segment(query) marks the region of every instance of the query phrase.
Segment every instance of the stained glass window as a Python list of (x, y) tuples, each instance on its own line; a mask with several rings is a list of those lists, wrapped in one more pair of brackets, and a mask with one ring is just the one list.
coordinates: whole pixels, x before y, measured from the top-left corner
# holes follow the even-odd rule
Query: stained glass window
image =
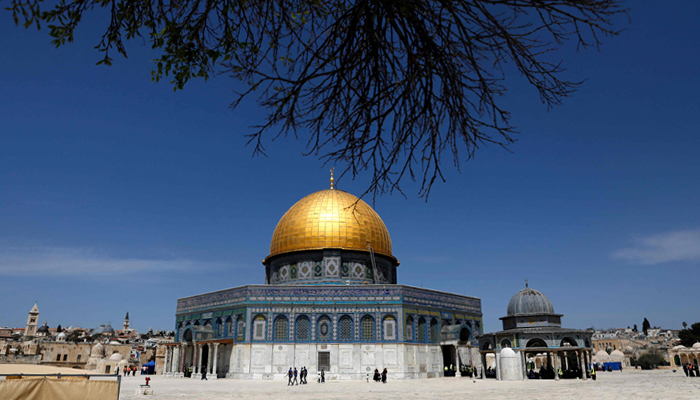
[(430, 343), (438, 342), (439, 327), (438, 323), (436, 319), (432, 319), (430, 324), (429, 341)]
[(413, 341), (414, 339), (413, 328), (414, 330), (414, 321), (413, 319), (410, 315), (406, 320), (406, 336), (405, 340), (408, 341)]
[(352, 341), (354, 338), (354, 334), (353, 321), (348, 315), (342, 317), (339, 321), (339, 332), (340, 332), (339, 336), (341, 341)]
[(318, 321), (318, 332), (317, 339), (320, 341), (331, 341), (331, 323), (330, 318), (326, 316), (322, 316)]
[(219, 317), (216, 321), (217, 331), (217, 336), (219, 337), (223, 337), (224, 331), (224, 326), (221, 319)]
[(285, 316), (280, 316), (275, 319), (274, 328), (274, 341), (286, 341), (288, 338), (288, 322)]
[(236, 326), (237, 332), (237, 338), (240, 340), (242, 340), (244, 336), (244, 330), (245, 324), (242, 317), (240, 316), (238, 316), (237, 321), (237, 328)]
[(375, 340), (374, 320), (371, 316), (367, 315), (361, 319), (361, 331), (360, 336), (362, 341), (371, 341)]
[(308, 341), (310, 338), (310, 322), (309, 318), (305, 316), (300, 316), (302, 317), (297, 318), (296, 326), (295, 330), (296, 340), (299, 341)]
[(388, 316), (384, 318), (383, 322), (384, 340), (396, 340), (396, 319), (392, 316)]
[(265, 340), (265, 326), (266, 320), (264, 316), (260, 315), (256, 316), (258, 317), (255, 317), (253, 328), (254, 337), (252, 338), (255, 340)]
[(426, 323), (425, 318), (421, 317), (418, 322), (418, 329), (417, 336), (418, 342), (422, 342), (421, 343), (425, 342), (426, 338)]

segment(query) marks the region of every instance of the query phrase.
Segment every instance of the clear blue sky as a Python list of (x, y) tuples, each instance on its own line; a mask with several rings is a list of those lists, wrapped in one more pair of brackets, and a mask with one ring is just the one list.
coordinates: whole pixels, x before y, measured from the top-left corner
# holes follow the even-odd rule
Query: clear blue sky
[[(176, 298), (265, 280), (261, 260), (268, 254), (270, 237), (281, 215), (302, 196), (328, 187), (328, 169), (315, 159), (302, 157), (303, 143), (285, 139), (269, 144), (269, 158), (252, 158), (243, 136), (262, 115), (252, 101), (233, 113), (228, 107), (238, 83), (225, 76), (191, 84), (176, 94), (167, 83), (150, 83), (151, 51), (136, 41), (129, 43), (130, 59), (115, 58), (114, 67), (94, 66), (100, 55), (94, 50), (104, 18), (85, 19), (74, 44), (55, 50), (46, 32), (13, 26), (9, 12), (0, 12), (0, 228), (0, 326), (23, 326), (34, 301), (38, 301), (43, 323), (92, 327), (109, 322), (119, 326), (127, 309), (137, 330), (173, 328)], [(697, 283), (700, 276), (700, 165), (698, 128), (700, 124), (700, 9), (694, 1), (668, 2), (630, 2), (632, 22), (621, 36), (607, 39), (600, 52), (563, 50), (571, 79), (588, 79), (578, 94), (548, 112), (528, 85), (515, 79), (505, 100), (521, 133), (512, 154), (491, 146), (480, 151), (474, 161), (462, 165), (462, 173), (449, 168), (446, 182), (435, 187), (427, 204), (417, 197), (418, 185), (407, 186), (409, 197), (383, 196), (375, 206), (391, 233), (395, 254), (401, 261), (398, 282), (481, 297), (486, 330), (498, 330), (509, 298), (524, 286), (523, 279), (549, 296), (569, 327), (639, 327), (646, 316), (652, 324), (674, 329), (700, 320)], [(338, 187), (359, 195), (368, 181), (343, 179)]]

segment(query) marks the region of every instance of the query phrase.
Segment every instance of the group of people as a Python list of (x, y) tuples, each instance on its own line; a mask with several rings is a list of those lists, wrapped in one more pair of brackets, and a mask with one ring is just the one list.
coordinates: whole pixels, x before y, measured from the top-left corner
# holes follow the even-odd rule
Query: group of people
[(373, 379), (376, 383), (380, 382), (385, 383), (387, 382), (387, 370), (385, 367), (381, 373), (379, 372), (378, 368), (375, 368)]
[(698, 365), (693, 365), (689, 363), (683, 365), (683, 370), (686, 376), (689, 377), (700, 377), (700, 373)]
[[(574, 366), (574, 368), (565, 370), (559, 367), (555, 373), (554, 369), (549, 365), (542, 365), (538, 371), (531, 367), (527, 372), (528, 379), (554, 379), (558, 375), (560, 379), (573, 379), (582, 378), (583, 372), (578, 366)], [(594, 370), (592, 367), (592, 371)]]
[[(296, 367), (292, 369), (291, 366), (287, 374), (289, 378), (288, 385), (292, 385), (307, 384), (307, 379), (308, 371), (305, 366), (301, 368), (301, 371), (298, 371)], [(322, 369), (321, 376), (325, 377)]]
[(124, 376), (128, 376), (130, 375), (135, 376), (138, 369), (135, 365), (133, 366), (124, 366), (123, 371), (122, 369), (123, 375)]

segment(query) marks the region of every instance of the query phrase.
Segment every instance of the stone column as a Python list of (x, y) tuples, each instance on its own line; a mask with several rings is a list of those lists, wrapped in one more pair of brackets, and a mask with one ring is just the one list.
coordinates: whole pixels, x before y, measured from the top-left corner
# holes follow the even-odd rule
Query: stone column
[(186, 348), (184, 344), (180, 346), (180, 373), (182, 373), (185, 371), (183, 370), (185, 363), (185, 358)]
[(213, 368), (212, 375), (215, 380), (217, 377), (218, 354), (218, 349), (219, 343), (214, 343), (213, 345), (214, 349)]
[(482, 370), (481, 379), (485, 379), (486, 365), (486, 357), (485, 353), (481, 353), (481, 368)]
[(194, 369), (193, 374), (198, 374), (201, 362), (201, 353), (199, 350), (200, 344), (194, 344), (194, 348), (193, 359)]
[(496, 368), (496, 378), (497, 380), (501, 380), (500, 363), (500, 351), (497, 351), (495, 354), (495, 358), (496, 364), (495, 362)]
[(559, 376), (558, 372), (559, 368), (559, 354), (558, 354), (555, 352), (553, 352), (554, 370), (555, 376), (555, 380), (559, 381), (558, 380), (560, 379)]
[(171, 349), (168, 345), (165, 348), (165, 353), (163, 366), (162, 375), (165, 375), (170, 372), (169, 369), (169, 361), (171, 353)]
[(207, 343), (208, 353), (207, 363), (206, 370), (207, 374), (211, 374), (212, 372), (213, 361), (212, 360), (213, 351), (213, 347), (211, 343), (209, 343), (208, 345)]
[(527, 358), (525, 353), (522, 349), (520, 352), (521, 367), (522, 377), (523, 380), (527, 380)]
[(583, 380), (587, 380), (587, 375), (586, 373), (587, 369), (585, 363), (585, 351), (581, 350), (583, 351), (578, 352), (580, 353), (579, 357), (580, 361), (580, 368), (582, 372), (582, 378)]
[(461, 371), (461, 367), (458, 349), (458, 345), (455, 344), (454, 346), (455, 356), (455, 362), (456, 364), (455, 369), (456, 367), (455, 377), (462, 377)]

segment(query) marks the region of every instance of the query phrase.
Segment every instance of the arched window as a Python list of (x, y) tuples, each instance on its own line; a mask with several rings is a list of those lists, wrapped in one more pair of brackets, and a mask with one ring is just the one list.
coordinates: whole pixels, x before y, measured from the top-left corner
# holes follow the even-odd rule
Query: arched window
[(273, 341), (288, 341), (288, 321), (286, 317), (282, 316), (278, 316), (274, 322)]
[(361, 319), (360, 330), (360, 339), (363, 341), (372, 341), (376, 340), (374, 319), (370, 315), (366, 315)]
[(77, 357), (77, 362), (80, 362), (81, 360), (81, 354), (78, 354)]
[(219, 337), (223, 337), (224, 335), (224, 325), (221, 319), (222, 318), (217, 318), (216, 322), (217, 332), (217, 336)]
[(245, 321), (244, 321), (242, 316), (240, 314), (237, 318), (236, 327), (236, 336), (238, 341), (239, 341), (243, 340), (245, 332)]
[(470, 336), (471, 336), (469, 328), (465, 326), (460, 330), (459, 337), (459, 341), (464, 341), (462, 342), (468, 341), (470, 340)]
[(230, 315), (229, 317), (227, 317), (225, 324), (225, 336), (228, 337), (233, 335), (233, 321)]
[(417, 336), (417, 338), (418, 342), (423, 343), (426, 341), (426, 322), (424, 318), (420, 317), (418, 321)]
[(534, 338), (532, 339), (531, 339), (527, 342), (526, 347), (548, 347), (545, 341), (539, 338)]
[(324, 315), (318, 319), (317, 324), (317, 341), (331, 341), (331, 321), (329, 317)]
[(501, 348), (511, 348), (512, 346), (511, 341), (508, 339), (503, 339), (501, 342)]
[(352, 341), (354, 338), (354, 330), (353, 321), (350, 316), (344, 315), (346, 316), (341, 317), (338, 323), (339, 339), (341, 341)]
[(301, 315), (303, 316), (298, 317), (296, 321), (295, 331), (296, 341), (310, 341), (310, 321), (307, 316)]
[(437, 319), (433, 318), (430, 323), (429, 340), (429, 342), (433, 343), (438, 342), (439, 329)]
[(405, 330), (405, 340), (410, 342), (414, 340), (414, 321), (412, 316), (408, 316), (406, 319)]
[(63, 357), (63, 361), (67, 361), (67, 354), (64, 354)]
[(383, 319), (382, 327), (383, 329), (383, 339), (391, 341), (396, 340), (396, 320), (393, 316), (389, 315)]
[(253, 323), (253, 340), (257, 341), (261, 341), (265, 340), (266, 334), (266, 319), (263, 315), (259, 314), (254, 318)]

